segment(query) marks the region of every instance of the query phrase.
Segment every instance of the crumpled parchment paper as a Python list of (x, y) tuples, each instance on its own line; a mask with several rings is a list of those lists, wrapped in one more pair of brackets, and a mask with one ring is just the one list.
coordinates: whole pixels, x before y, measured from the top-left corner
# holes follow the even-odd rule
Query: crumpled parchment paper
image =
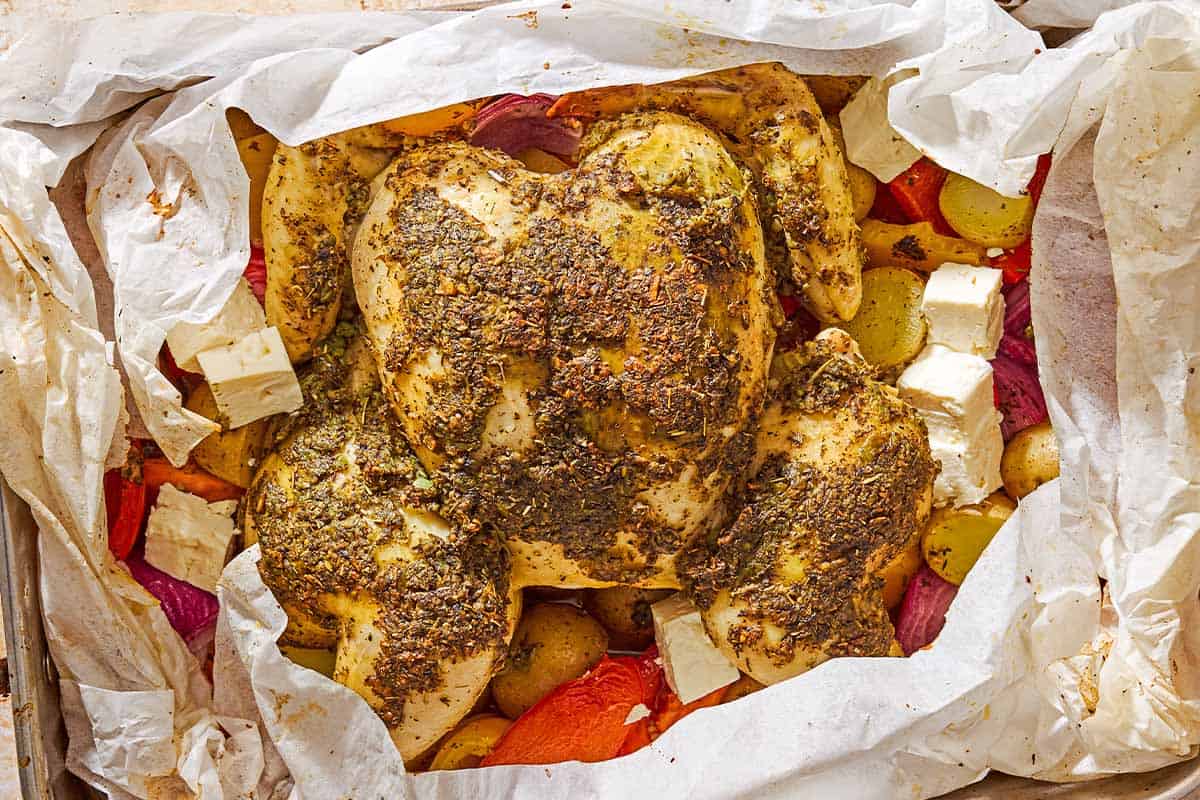
[[(991, 769), (1061, 781), (1153, 768), (1192, 753), (1200, 736), (1195, 620), (1200, 578), (1194, 385), (1196, 253), (1197, 174), (1182, 162), (1200, 132), (1193, 4), (1185, 1), (1134, 5), (1099, 17), (1093, 30), (1054, 51), (987, 0), (917, 0), (913, 3), (643, 2), (599, 0), (568, 9), (558, 2), (514, 3), (460, 16), (426, 13), (249, 19), (188, 14), (23, 25), (1, 53), (0, 142), (0, 469), (39, 523), (43, 607), (53, 656), (62, 676), (72, 770), (118, 797), (181, 796), (291, 798), (398, 796), (929, 797), (976, 780)], [(661, 80), (761, 60), (782, 60), (798, 72), (885, 75), (915, 69), (889, 91), (888, 115), (894, 128), (940, 163), (1012, 194), (1026, 183), (1037, 155), (1058, 144), (1034, 234), (1034, 321), (1052, 420), (1063, 444), (1063, 476), (1024, 500), (964, 583), (936, 645), (910, 659), (841, 659), (733, 703), (689, 716), (652, 746), (617, 762), (406, 775), (382, 724), (355, 694), (281, 656), (282, 612), (258, 577), (254, 548), (225, 569), (213, 691), (155, 603), (106, 552), (100, 480), (108, 455), (122, 446), (120, 360), (143, 423), (177, 462), (209, 428), (185, 410), (154, 362), (166, 331), (178, 321), (204, 322), (224, 303), (247, 259), (247, 187), (223, 112), (234, 105), (288, 143), (477, 96)], [(113, 289), (115, 351), (99, 332), (93, 285), (43, 188), (57, 184), (71, 159), (89, 146), (87, 215)]]

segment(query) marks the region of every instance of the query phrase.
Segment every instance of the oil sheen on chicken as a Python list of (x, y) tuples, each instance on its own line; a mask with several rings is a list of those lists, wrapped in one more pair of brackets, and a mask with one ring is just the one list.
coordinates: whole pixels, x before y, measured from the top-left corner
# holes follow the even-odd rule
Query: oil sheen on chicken
[(505, 155), (456, 143), (437, 144), (402, 155), (382, 179), (353, 246), (355, 288), (388, 395), (418, 457), (448, 491), (448, 509), (459, 518), (487, 520), (506, 540), (517, 584), (678, 586), (674, 559), (683, 546), (720, 519), (720, 502), (731, 480), (749, 461), (753, 421), (760, 410), (772, 343), (773, 276), (765, 264), (762, 232), (750, 181), (710, 129), (674, 113), (645, 111), (594, 124), (584, 139), (578, 168), (555, 176), (533, 173)]

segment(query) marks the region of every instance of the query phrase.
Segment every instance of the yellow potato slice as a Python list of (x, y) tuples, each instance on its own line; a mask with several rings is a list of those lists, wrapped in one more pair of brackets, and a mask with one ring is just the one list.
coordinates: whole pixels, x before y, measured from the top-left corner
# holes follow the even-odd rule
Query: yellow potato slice
[(956, 509), (944, 508), (935, 511), (922, 538), (922, 549), (925, 560), (936, 573), (951, 584), (960, 585), (996, 533), (1017, 507), (1003, 492), (996, 492), (979, 504)]
[(199, 466), (211, 473), (242, 488), (247, 488), (253, 479), (258, 462), (264, 454), (270, 423), (268, 419), (261, 419), (231, 430), (226, 429), (208, 383), (201, 383), (189, 394), (185, 408), (223, 425), (222, 431), (211, 434), (193, 448), (192, 455)]
[(952, 173), (947, 176), (939, 196), (939, 207), (948, 224), (962, 237), (986, 247), (1014, 247), (1020, 244), (1029, 236), (1034, 211), (1032, 200), (1029, 196), (1017, 198), (1005, 197), (992, 189), (963, 176)]
[(919, 353), (925, 341), (926, 324), (920, 310), (924, 284), (920, 277), (909, 270), (892, 267), (870, 269), (862, 274), (863, 296), (858, 314), (840, 327), (852, 336), (857, 343), (863, 356), (870, 364), (883, 368), (893, 367), (909, 361)]
[(920, 537), (914, 537), (912, 543), (899, 554), (881, 570), (880, 575), (884, 582), (882, 593), (885, 607), (891, 609), (897, 607), (902, 601), (909, 582), (913, 576), (920, 568), (923, 562), (921, 542)]
[(444, 739), (430, 765), (430, 770), (452, 770), (478, 767), (480, 762), (493, 748), (496, 743), (512, 724), (508, 719), (497, 715), (485, 714), (468, 719), (462, 723)]

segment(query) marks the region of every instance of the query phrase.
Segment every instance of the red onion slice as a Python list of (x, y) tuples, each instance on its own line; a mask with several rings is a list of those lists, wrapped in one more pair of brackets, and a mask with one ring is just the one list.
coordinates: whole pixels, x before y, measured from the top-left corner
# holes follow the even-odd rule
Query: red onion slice
[(1004, 287), (1003, 291), (1005, 298), (1005, 312), (1004, 329), (1006, 333), (1018, 334), (1024, 336), (1027, 329), (1031, 323), (1031, 314), (1029, 285), (1026, 279), (1013, 284), (1009, 284)]
[(933, 642), (944, 626), (946, 613), (957, 592), (957, 587), (940, 577), (927, 565), (923, 565), (909, 583), (897, 617), (896, 626), (896, 637), (906, 656)]
[(990, 362), (993, 367), (997, 406), (1003, 415), (1001, 426), (1003, 437), (1006, 442), (1021, 430), (1048, 419), (1048, 412), (1043, 392), (1038, 379), (1036, 364), (1024, 364), (1002, 353)]
[(493, 101), (478, 112), (470, 142), (475, 146), (500, 150), (513, 157), (524, 150), (534, 148), (557, 155), (572, 156), (578, 151), (582, 128), (573, 120), (561, 118), (552, 119), (546, 118), (546, 111), (558, 98), (547, 94), (537, 94), (529, 96), (510, 94)]
[(190, 642), (215, 623), (219, 609), (218, 601), (215, 596), (184, 581), (179, 580), (147, 563), (144, 559), (142, 551), (139, 547), (124, 562), (133, 576), (148, 592), (159, 600), (163, 611), (173, 628), (186, 640)]

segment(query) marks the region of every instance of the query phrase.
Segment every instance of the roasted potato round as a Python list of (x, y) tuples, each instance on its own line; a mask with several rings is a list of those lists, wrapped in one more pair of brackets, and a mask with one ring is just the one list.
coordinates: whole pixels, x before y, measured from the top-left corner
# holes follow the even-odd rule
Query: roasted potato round
[(939, 207), (948, 224), (963, 238), (987, 247), (1014, 247), (1022, 243), (1030, 234), (1034, 210), (1030, 196), (1015, 198), (1003, 196), (990, 188), (958, 174), (950, 173), (947, 177), (939, 196)]
[(1005, 491), (1014, 499), (1021, 499), (1042, 484), (1059, 476), (1059, 454), (1057, 440), (1048, 421), (1019, 431), (1006, 446), (1001, 461), (1001, 475)]
[(862, 303), (856, 316), (840, 326), (854, 339), (867, 362), (875, 366), (886, 368), (898, 366), (916, 357), (925, 343), (926, 323), (921, 311), (921, 303), (925, 282), (910, 270), (893, 267), (884, 267), (864, 271), (862, 278), (863, 290)]
[(511, 724), (510, 720), (494, 714), (486, 714), (469, 718), (463, 722), (443, 740), (429, 766), (429, 770), (448, 770), (474, 768), (478, 766), (483, 757), (487, 755)]
[(919, 570), (923, 560), (920, 537), (915, 537), (909, 546), (904, 549), (890, 562), (883, 569), (880, 574), (884, 582), (882, 593), (885, 607), (890, 610), (898, 606), (903, 598), (909, 582), (915, 573)]
[(578, 677), (599, 661), (607, 650), (608, 638), (604, 628), (583, 610), (567, 604), (545, 603), (530, 607), (520, 618), (504, 668), (492, 680), (492, 694), (497, 706), (505, 716), (514, 720), (560, 684)]
[(933, 571), (950, 583), (960, 585), (991, 540), (1015, 509), (1015, 505), (1004, 493), (996, 492), (979, 504), (956, 508), (942, 508), (935, 511), (922, 538), (922, 548), (925, 560)]
[(261, 419), (231, 430), (225, 429), (215, 399), (207, 383), (201, 383), (191, 391), (185, 404), (186, 408), (222, 425), (223, 430), (209, 435), (193, 449), (192, 454), (199, 466), (216, 476), (243, 488), (249, 486), (266, 448), (270, 423), (269, 419)]
[(651, 614), (651, 605), (671, 594), (671, 590), (655, 590), (621, 586), (604, 589), (590, 590), (584, 594), (584, 606), (608, 632), (610, 648), (621, 650), (641, 650), (648, 646), (653, 639), (653, 622)]

